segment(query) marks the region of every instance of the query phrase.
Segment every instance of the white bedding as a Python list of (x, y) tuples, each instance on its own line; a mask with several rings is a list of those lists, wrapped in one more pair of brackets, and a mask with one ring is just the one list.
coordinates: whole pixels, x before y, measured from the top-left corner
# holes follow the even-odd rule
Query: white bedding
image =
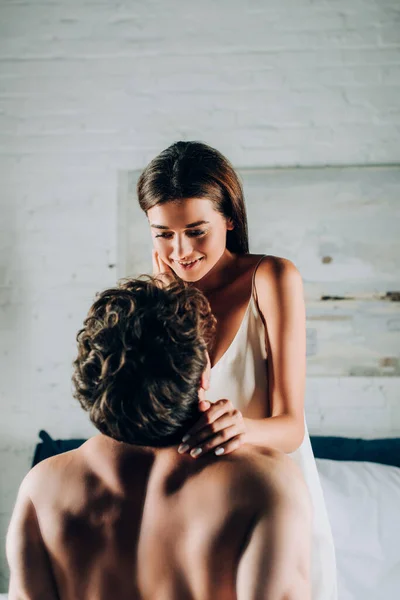
[(400, 468), (365, 462), (348, 462), (316, 459), (330, 519), (336, 551), (339, 591), (339, 600), (399, 600), (400, 596)]
[[(351, 462), (317, 459), (317, 465), (331, 522), (336, 551), (339, 589), (339, 600), (399, 600), (400, 596), (400, 468), (365, 462)], [(7, 594), (0, 594), (0, 599), (6, 600)]]

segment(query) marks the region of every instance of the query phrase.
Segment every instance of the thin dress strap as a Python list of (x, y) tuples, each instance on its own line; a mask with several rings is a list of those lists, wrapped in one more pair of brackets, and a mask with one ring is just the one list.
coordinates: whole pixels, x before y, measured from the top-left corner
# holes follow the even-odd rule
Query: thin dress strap
[(259, 260), (256, 265), (253, 272), (252, 279), (251, 298), (255, 298), (257, 304), (257, 296), (255, 286), (255, 278), (257, 270), (260, 264), (265, 257), (267, 255), (263, 255)]

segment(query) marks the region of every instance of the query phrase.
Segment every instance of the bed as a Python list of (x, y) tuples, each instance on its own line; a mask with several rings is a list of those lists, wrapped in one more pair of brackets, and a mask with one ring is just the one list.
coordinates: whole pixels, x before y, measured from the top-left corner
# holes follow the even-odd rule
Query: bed
[(339, 600), (398, 600), (400, 596), (400, 468), (377, 463), (358, 461), (341, 461), (316, 458), (317, 465), (331, 523), (336, 552), (339, 594)]
[[(339, 600), (398, 600), (400, 596), (400, 438), (371, 440), (321, 436), (310, 436), (330, 518), (336, 551), (338, 578)], [(36, 446), (33, 461), (33, 465), (48, 457), (80, 446), (85, 439), (55, 440), (45, 431), (40, 431), (41, 442)], [(7, 599), (7, 594), (0, 594), (0, 598)]]

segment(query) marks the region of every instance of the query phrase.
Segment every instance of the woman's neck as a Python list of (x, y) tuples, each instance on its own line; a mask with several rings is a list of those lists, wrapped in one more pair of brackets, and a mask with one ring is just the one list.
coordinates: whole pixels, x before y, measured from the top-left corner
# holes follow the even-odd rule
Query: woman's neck
[(229, 250), (225, 249), (223, 254), (211, 270), (201, 279), (199, 281), (193, 282), (193, 286), (200, 290), (207, 296), (212, 294), (232, 281), (235, 277), (234, 273), (236, 272), (237, 266), (237, 255), (231, 253)]

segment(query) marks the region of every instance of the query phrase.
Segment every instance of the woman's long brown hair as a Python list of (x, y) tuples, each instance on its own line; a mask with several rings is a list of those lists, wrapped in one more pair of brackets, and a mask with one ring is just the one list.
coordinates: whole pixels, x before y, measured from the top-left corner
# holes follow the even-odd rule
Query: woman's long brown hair
[(137, 190), (139, 205), (146, 214), (155, 205), (192, 198), (201, 198), (210, 200), (213, 204), (215, 209), (227, 219), (232, 219), (234, 229), (227, 231), (226, 247), (231, 252), (237, 254), (247, 254), (249, 249), (247, 219), (242, 186), (237, 174), (228, 160), (217, 150), (201, 142), (187, 142), (179, 141), (169, 147), (152, 160), (142, 173), (137, 184)]

